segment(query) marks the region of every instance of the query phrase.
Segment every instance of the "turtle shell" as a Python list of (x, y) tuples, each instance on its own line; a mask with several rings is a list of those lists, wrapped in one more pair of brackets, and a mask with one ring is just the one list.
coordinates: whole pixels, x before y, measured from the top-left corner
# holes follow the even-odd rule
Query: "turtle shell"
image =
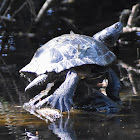
[(35, 73), (39, 75), (44, 73), (46, 72), (50, 72), (54, 71), (57, 73), (70, 68), (87, 64), (95, 64), (103, 66), (105, 66), (111, 63), (116, 57), (113, 52), (112, 52), (100, 41), (95, 40), (93, 37), (85, 36), (86, 35), (72, 34), (65, 34), (63, 35), (55, 38), (51, 40), (37, 50), (32, 59), (30, 63), (20, 70), (22, 72), (30, 72)]

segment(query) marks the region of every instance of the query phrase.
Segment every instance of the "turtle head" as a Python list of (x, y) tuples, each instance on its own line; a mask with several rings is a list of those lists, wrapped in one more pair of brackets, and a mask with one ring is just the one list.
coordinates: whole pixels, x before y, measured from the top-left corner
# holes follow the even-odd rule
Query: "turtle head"
[(117, 40), (119, 36), (123, 29), (123, 26), (121, 22), (118, 22), (114, 24), (109, 27), (108, 27), (101, 31), (97, 33), (93, 36), (93, 38), (104, 43), (106, 46), (111, 47), (112, 47)]

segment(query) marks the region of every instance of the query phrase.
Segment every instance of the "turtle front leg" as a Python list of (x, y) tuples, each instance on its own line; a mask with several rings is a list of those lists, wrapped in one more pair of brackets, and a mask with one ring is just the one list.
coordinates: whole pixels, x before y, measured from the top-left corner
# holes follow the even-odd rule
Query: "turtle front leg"
[(41, 101), (40, 101), (36, 107), (41, 107), (39, 106), (47, 102), (51, 105), (52, 108), (58, 109), (62, 112), (66, 111), (70, 111), (70, 110), (73, 105), (73, 100), (72, 98), (78, 82), (78, 78), (79, 80), (77, 73), (74, 71), (68, 71), (68, 73), (67, 73), (65, 81), (62, 83), (58, 89), (56, 89), (54, 93)]
[(110, 68), (108, 71), (108, 79), (109, 81), (108, 86), (106, 90), (107, 90), (107, 96), (117, 103), (117, 104), (121, 104), (121, 101), (119, 95), (120, 86), (120, 82), (118, 77), (114, 71)]

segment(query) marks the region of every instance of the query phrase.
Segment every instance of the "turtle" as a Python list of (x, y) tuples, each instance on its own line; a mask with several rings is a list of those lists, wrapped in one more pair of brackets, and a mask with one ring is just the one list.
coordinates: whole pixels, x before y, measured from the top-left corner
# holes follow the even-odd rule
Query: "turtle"
[(78, 83), (78, 81), (90, 75), (91, 71), (95, 71), (95, 78), (100, 75), (102, 75), (107, 72), (109, 73), (112, 84), (108, 94), (107, 94), (112, 100), (116, 101), (120, 101), (119, 92), (120, 84), (119, 79), (114, 71), (110, 67), (110, 65), (116, 58), (115, 54), (107, 48), (114, 45), (122, 31), (123, 27), (121, 22), (116, 22), (116, 23), (102, 30), (94, 35), (90, 37), (85, 35), (77, 34), (70, 32), (70, 34), (64, 34), (60, 36), (56, 37), (52, 39), (42, 46), (38, 48), (34, 55), (29, 64), (28, 64), (19, 71), (21, 74), (25, 75), (28, 73), (32, 73), (36, 74), (36, 78), (32, 80), (29, 84), (25, 89), (25, 91), (35, 86), (45, 82), (47, 85), (63, 79), (64, 76), (64, 79), (60, 86), (56, 89), (55, 89), (53, 93), (46, 97), (46, 102), (53, 108), (60, 110), (62, 112), (69, 111), (73, 106), (73, 99), (74, 93)]

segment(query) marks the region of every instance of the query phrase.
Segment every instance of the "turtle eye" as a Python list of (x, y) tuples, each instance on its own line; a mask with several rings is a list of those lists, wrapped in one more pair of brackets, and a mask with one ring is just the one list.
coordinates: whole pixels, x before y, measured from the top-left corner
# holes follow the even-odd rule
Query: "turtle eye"
[(118, 29), (119, 27), (119, 25), (117, 23), (115, 26), (115, 29)]

